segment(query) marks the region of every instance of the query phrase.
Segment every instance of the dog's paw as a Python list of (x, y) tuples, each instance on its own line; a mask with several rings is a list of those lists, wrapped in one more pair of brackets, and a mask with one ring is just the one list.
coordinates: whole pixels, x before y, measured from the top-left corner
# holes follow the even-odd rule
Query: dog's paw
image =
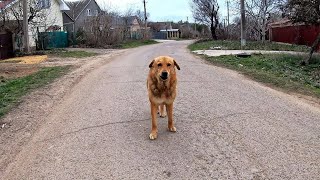
[(149, 136), (150, 140), (154, 140), (157, 139), (157, 133), (153, 132), (151, 132)]
[(161, 114), (160, 112), (160, 117), (163, 118), (164, 118), (168, 115), (165, 113)]
[(168, 127), (168, 130), (171, 132), (176, 132), (176, 127)]

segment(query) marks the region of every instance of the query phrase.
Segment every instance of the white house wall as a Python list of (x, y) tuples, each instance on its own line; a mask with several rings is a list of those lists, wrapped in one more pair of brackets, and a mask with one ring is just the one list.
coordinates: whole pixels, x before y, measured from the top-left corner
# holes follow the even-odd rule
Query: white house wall
[[(43, 19), (44, 21), (38, 26), (39, 28), (39, 32), (44, 32), (49, 26), (56, 25), (60, 26), (63, 30), (63, 21), (62, 12), (60, 9), (60, 5), (59, 0), (51, 0), (51, 5), (49, 9), (44, 9), (42, 10), (46, 16), (47, 17)], [(35, 42), (37, 37), (36, 36), (37, 28), (35, 28), (29, 25), (29, 46), (33, 47), (36, 46)], [(17, 10), (20, 8), (18, 7), (22, 7), (22, 0), (19, 0), (19, 1), (13, 4), (11, 8), (13, 8)], [(16, 20), (16, 19), (13, 15), (11, 10), (10, 9), (7, 9), (7, 18), (10, 20)], [(39, 19), (35, 18), (35, 21), (39, 21)]]

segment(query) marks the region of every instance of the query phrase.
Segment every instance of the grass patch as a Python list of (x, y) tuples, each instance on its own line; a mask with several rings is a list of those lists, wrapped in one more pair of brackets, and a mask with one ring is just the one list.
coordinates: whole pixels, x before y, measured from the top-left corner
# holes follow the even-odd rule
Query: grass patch
[(63, 75), (69, 70), (70, 66), (65, 66), (61, 67), (49, 67), (43, 68), (37, 72), (28, 76), (23, 77), (2, 82), (0, 82), (0, 118), (4, 116), (7, 112), (20, 102), (21, 97), (25, 95), (31, 91), (32, 90), (41, 87), (50, 83), (55, 79)]
[(82, 51), (59, 51), (61, 52), (57, 52), (51, 53), (60, 57), (68, 58), (66, 57), (77, 58), (82, 58), (89, 57), (97, 55), (97, 53)]
[[(244, 50), (262, 50), (283, 51), (293, 51), (302, 52), (306, 52), (310, 51), (308, 46), (300, 45), (295, 45), (287, 44), (272, 42), (267, 41), (263, 43), (258, 41), (248, 41), (246, 47), (245, 45)], [(211, 48), (212, 47), (220, 47), (224, 50), (237, 50), (241, 49), (241, 46), (240, 41), (227, 41), (219, 40), (215, 41), (209, 40), (202, 40), (198, 41), (193, 44), (189, 45), (189, 49), (192, 51), (199, 50), (207, 50)]]
[(98, 55), (97, 53), (84, 51), (68, 51), (64, 49), (54, 49), (46, 51), (45, 51), (42, 53), (47, 54), (60, 57), (67, 58), (71, 57), (72, 58), (82, 58), (89, 57), (93, 56)]
[(216, 57), (211, 57), (205, 56), (205, 59), (214, 64), (232, 69), (239, 71), (255, 80), (275, 86), (291, 92), (299, 93), (316, 97), (320, 98), (320, 56), (315, 56), (312, 60), (311, 64), (307, 66), (301, 66), (300, 61), (305, 57), (298, 55), (277, 54), (269, 55), (257, 55), (259, 54), (246, 58), (240, 58), (232, 55)]
[(126, 49), (127, 48), (133, 48), (146, 45), (157, 44), (158, 42), (154, 40), (131, 40), (133, 41), (128, 41), (120, 44), (119, 47), (120, 48)]

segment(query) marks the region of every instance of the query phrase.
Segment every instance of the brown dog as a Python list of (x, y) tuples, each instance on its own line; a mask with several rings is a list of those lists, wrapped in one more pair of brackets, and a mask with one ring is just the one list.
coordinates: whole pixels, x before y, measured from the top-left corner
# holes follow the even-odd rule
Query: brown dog
[(172, 132), (176, 132), (176, 128), (174, 127), (173, 116), (173, 103), (175, 99), (176, 95), (176, 90), (177, 80), (176, 76), (175, 67), (180, 70), (179, 66), (173, 58), (168, 56), (161, 56), (156, 58), (150, 63), (149, 67), (150, 69), (147, 81), (147, 85), (149, 98), (151, 107), (152, 125), (152, 129), (149, 137), (152, 141), (157, 138), (157, 112), (160, 106), (160, 112), (159, 110), (160, 117), (165, 117), (166, 115), (164, 111), (164, 106), (166, 106), (166, 110), (168, 115), (168, 130)]

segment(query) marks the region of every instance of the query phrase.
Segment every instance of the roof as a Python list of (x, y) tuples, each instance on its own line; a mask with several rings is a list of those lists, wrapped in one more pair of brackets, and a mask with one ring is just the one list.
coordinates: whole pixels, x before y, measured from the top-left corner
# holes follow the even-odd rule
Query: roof
[(131, 16), (123, 17), (115, 15), (113, 16), (112, 17), (112, 26), (114, 26), (125, 25), (130, 26), (135, 24), (133, 23), (136, 18), (138, 21), (137, 16)]
[(71, 10), (64, 11), (72, 20), (76, 20), (83, 11), (89, 4), (92, 1), (94, 1), (97, 5), (99, 9), (100, 9), (100, 8), (96, 1), (94, 0), (81, 0), (77, 1), (72, 1), (66, 2), (70, 9)]
[[(129, 25), (133, 25), (135, 23), (133, 23), (135, 19), (136, 21), (137, 17), (138, 16), (131, 16), (127, 17), (128, 19), (128, 23)], [(126, 17), (125, 16), (125, 18), (126, 18)]]
[(162, 29), (164, 30), (160, 30), (160, 32), (167, 32), (165, 31), (172, 32), (176, 32), (180, 30), (178, 29)]

